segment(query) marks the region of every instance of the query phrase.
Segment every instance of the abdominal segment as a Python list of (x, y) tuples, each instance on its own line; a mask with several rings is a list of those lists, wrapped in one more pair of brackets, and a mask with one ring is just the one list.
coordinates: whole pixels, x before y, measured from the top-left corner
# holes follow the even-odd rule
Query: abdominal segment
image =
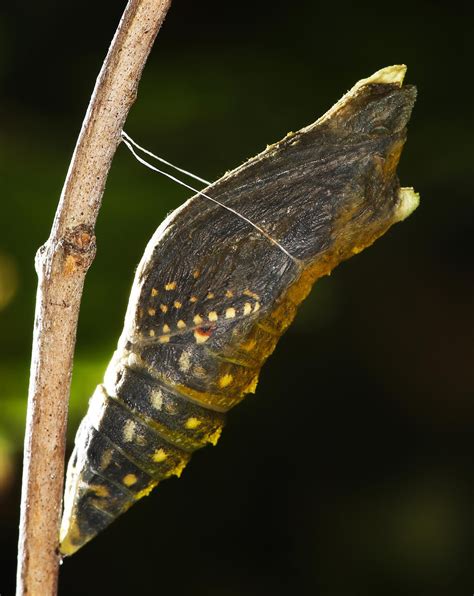
[(148, 494), (161, 480), (174, 476), (179, 476), (189, 460), (193, 451), (209, 443), (216, 444), (224, 423), (224, 413), (210, 410), (188, 400), (176, 392), (158, 384), (143, 372), (125, 367), (116, 372), (119, 380), (113, 391), (107, 391), (104, 385), (99, 385), (90, 401), (88, 413), (77, 434), (74, 452), (69, 463), (64, 515), (61, 536), (61, 553), (70, 555), (92, 538), (139, 499)]

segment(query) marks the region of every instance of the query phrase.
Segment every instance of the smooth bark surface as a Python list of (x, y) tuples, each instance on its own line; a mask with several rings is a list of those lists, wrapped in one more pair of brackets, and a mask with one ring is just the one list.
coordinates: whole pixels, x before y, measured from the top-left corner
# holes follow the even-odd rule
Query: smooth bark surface
[(138, 83), (145, 63), (157, 33), (169, 8), (171, 0), (130, 0), (126, 8), (98, 78), (71, 162), (48, 241), (39, 249), (36, 259), (38, 283), (24, 453), (24, 463), (18, 561), (17, 595), (47, 596), (56, 594), (59, 562), (60, 558), (57, 551), (63, 482), (66, 420), (78, 315), (85, 276), (95, 254), (94, 229), (111, 161), (120, 141), (120, 134), (128, 112), (136, 97)]

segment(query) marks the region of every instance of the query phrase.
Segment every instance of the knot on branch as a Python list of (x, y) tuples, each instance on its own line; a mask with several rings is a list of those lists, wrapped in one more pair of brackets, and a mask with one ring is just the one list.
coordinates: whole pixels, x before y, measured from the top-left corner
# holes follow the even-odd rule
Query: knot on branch
[(81, 224), (67, 230), (61, 241), (61, 245), (64, 256), (64, 261), (63, 270), (66, 275), (72, 275), (78, 268), (87, 271), (95, 256), (96, 250), (96, 240), (92, 227), (85, 224)]

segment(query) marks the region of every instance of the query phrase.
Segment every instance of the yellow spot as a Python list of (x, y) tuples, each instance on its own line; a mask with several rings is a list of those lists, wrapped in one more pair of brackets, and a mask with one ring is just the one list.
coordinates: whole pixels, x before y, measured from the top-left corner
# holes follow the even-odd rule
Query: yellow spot
[(256, 388), (258, 383), (258, 374), (256, 374), (249, 382), (247, 386), (245, 388), (243, 392), (244, 393), (255, 393)]
[(160, 389), (151, 394), (150, 399), (152, 405), (155, 409), (160, 410), (161, 410), (163, 403), (163, 395)]
[(257, 300), (257, 302), (255, 302), (253, 311), (255, 312), (259, 310), (260, 308), (260, 304)]
[(136, 429), (136, 423), (132, 420), (128, 420), (125, 424), (123, 430), (123, 438), (125, 442), (130, 442), (134, 440)]
[(150, 308), (148, 309), (148, 313), (150, 316), (154, 316), (156, 314), (156, 310), (154, 308)]
[(222, 431), (222, 427), (219, 427), (217, 430), (212, 433), (208, 434), (207, 439), (208, 442), (215, 446), (217, 443), (221, 435)]
[(180, 309), (182, 307), (182, 303), (178, 301), (174, 301), (174, 306), (176, 309)]
[(186, 328), (186, 323), (182, 320), (178, 320), (177, 325), (178, 329), (182, 329)]
[(209, 338), (209, 336), (207, 335), (202, 334), (197, 331), (195, 331), (194, 334), (195, 340), (196, 338), (196, 343), (200, 344), (206, 342)]
[(138, 317), (141, 318), (143, 317), (144, 312), (143, 308), (139, 308), (138, 311)]
[(137, 482), (138, 479), (136, 475), (130, 473), (123, 477), (122, 481), (125, 486), (129, 487), (133, 485)]
[(193, 273), (193, 277), (196, 279), (200, 276), (200, 272), (199, 270), (195, 270)]
[(251, 313), (252, 309), (252, 308), (251, 304), (247, 302), (248, 303), (245, 303), (243, 311), (244, 315), (247, 315)]
[(164, 287), (166, 291), (170, 291), (176, 289), (176, 282), (172, 281), (174, 282), (167, 283)]
[(253, 292), (248, 289), (245, 289), (243, 293), (245, 295), (251, 297), (255, 300), (259, 300), (259, 295)]
[(164, 333), (169, 333), (170, 331), (170, 327), (166, 324), (164, 324), (162, 328)]
[(198, 300), (196, 296), (191, 296), (189, 300), (192, 303), (198, 302), (196, 301)]
[(163, 335), (159, 336), (159, 342), (162, 343), (168, 343), (170, 340), (170, 336), (168, 335)]
[(194, 417), (189, 417), (191, 418), (188, 418), (185, 424), (185, 428), (190, 430), (198, 428), (202, 423), (198, 418)]
[(155, 335), (155, 331), (152, 329), (149, 330), (149, 335), (150, 337), (154, 337)]
[(230, 374), (226, 374), (219, 378), (219, 386), (220, 388), (224, 388), (231, 384), (233, 380), (233, 376)]
[(218, 320), (218, 316), (217, 312), (213, 311), (210, 311), (208, 315), (208, 319), (211, 321), (216, 321)]
[(160, 304), (160, 310), (164, 313), (166, 313), (168, 310), (168, 306), (164, 304)]
[(210, 292), (208, 293), (206, 298), (209, 299), (215, 298), (213, 297), (215, 296), (214, 293)]
[(196, 325), (198, 325), (202, 323), (203, 321), (202, 317), (198, 314), (194, 316), (193, 321)]
[(257, 343), (255, 339), (252, 339), (247, 342), (241, 345), (242, 349), (246, 351), (252, 351), (255, 347)]
[(233, 292), (229, 290), (227, 290), (225, 294), (226, 297), (228, 298), (232, 298), (233, 296)]
[(179, 367), (182, 372), (187, 372), (190, 368), (191, 367), (190, 356), (188, 352), (187, 351), (183, 351), (179, 359)]
[(166, 460), (168, 456), (164, 449), (160, 448), (161, 449), (156, 450), (153, 455), (152, 458), (154, 462), (159, 463), (160, 463)]
[(152, 297), (156, 297), (158, 294), (158, 290), (154, 288), (152, 288), (151, 291), (151, 295)]
[(175, 468), (169, 471), (169, 474), (177, 476), (178, 478), (181, 476), (182, 472), (186, 466), (187, 461), (183, 461), (179, 463), (178, 463)]
[(229, 308), (227, 308), (225, 312), (225, 319), (234, 318), (236, 314), (235, 308), (231, 307)]
[(137, 493), (136, 492), (135, 499), (138, 500), (149, 495), (150, 492), (155, 488), (158, 483), (158, 481), (156, 480), (152, 480), (149, 485)]
[(94, 492), (96, 496), (101, 497), (109, 497), (109, 493), (108, 488), (102, 485), (90, 485), (90, 490)]

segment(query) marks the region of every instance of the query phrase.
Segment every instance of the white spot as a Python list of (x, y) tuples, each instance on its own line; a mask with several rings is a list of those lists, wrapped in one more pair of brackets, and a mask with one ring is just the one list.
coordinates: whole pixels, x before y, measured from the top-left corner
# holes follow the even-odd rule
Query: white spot
[(225, 319), (234, 318), (236, 314), (235, 308), (231, 307), (229, 308), (227, 308), (225, 312)]
[(189, 352), (185, 351), (183, 351), (179, 359), (179, 367), (182, 372), (187, 372), (190, 368), (191, 367), (190, 356)]
[(162, 391), (158, 389), (158, 390), (154, 391), (150, 396), (150, 401), (152, 406), (157, 410), (161, 410), (161, 409), (163, 405), (163, 396)]
[(136, 429), (136, 425), (135, 421), (131, 420), (128, 420), (125, 424), (123, 430), (123, 440), (126, 442), (131, 442), (134, 440)]
[(252, 309), (252, 308), (251, 304), (247, 302), (248, 303), (245, 303), (243, 310), (244, 315), (247, 315), (251, 313)]

